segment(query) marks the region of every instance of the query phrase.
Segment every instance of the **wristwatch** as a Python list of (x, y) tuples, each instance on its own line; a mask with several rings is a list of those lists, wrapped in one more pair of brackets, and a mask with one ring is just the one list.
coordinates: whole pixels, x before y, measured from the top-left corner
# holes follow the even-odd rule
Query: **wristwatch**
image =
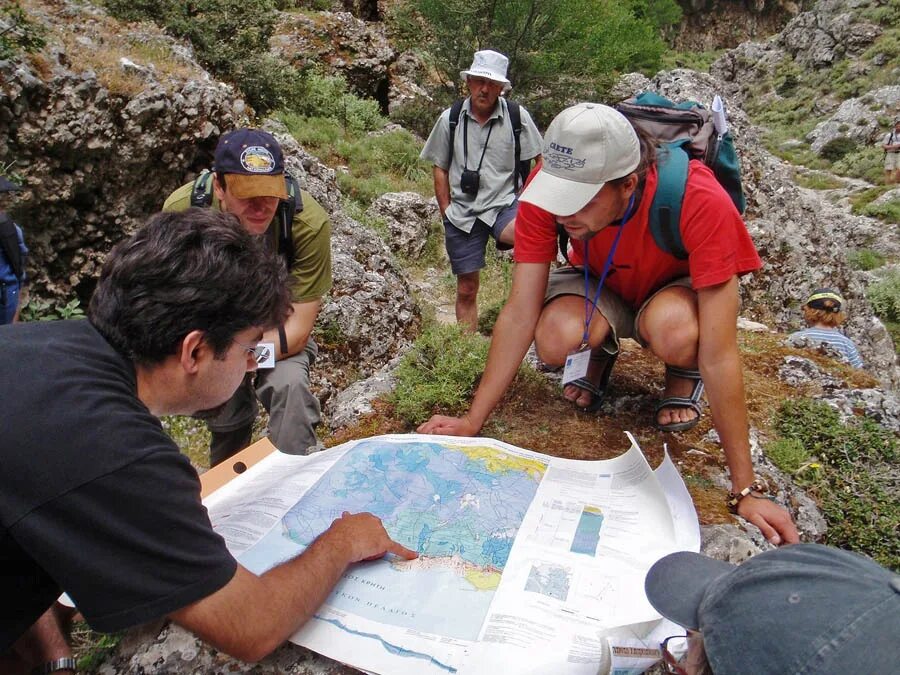
[(69, 670), (75, 672), (77, 667), (77, 663), (76, 659), (70, 656), (56, 659), (37, 666), (31, 671), (30, 675), (49, 675), (61, 671)]
[(755, 492), (764, 495), (768, 492), (768, 486), (757, 477), (751, 484), (743, 489), (738, 493), (730, 492), (727, 501), (728, 510), (732, 513), (737, 514), (739, 504), (741, 500)]

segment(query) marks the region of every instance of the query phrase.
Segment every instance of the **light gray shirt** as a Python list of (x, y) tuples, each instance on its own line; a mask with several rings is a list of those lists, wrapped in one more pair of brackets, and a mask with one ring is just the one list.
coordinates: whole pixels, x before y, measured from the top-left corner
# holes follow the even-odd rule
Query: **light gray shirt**
[[(515, 201), (515, 142), (505, 99), (500, 97), (491, 118), (482, 126), (469, 113), (471, 100), (467, 97), (463, 104), (454, 136), (453, 164), (449, 167), (450, 203), (445, 215), (454, 226), (467, 233), (471, 231), (477, 218), (492, 227), (499, 212)], [(449, 152), (449, 124), (450, 110), (448, 107), (439, 117), (420, 155), (421, 158), (446, 171)], [(520, 158), (524, 160), (536, 157), (541, 153), (542, 139), (528, 111), (520, 106), (521, 123), (520, 144)], [(478, 170), (483, 148), (484, 158), (480, 168), (480, 185), (477, 195), (465, 194), (460, 187), (460, 179), (464, 165), (471, 170)], [(468, 154), (463, 144), (468, 134)]]

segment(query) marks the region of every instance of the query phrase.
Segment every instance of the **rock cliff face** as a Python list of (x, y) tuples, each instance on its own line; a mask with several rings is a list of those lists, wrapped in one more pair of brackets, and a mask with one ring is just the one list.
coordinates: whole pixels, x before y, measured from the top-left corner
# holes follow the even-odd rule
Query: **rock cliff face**
[(673, 38), (675, 47), (681, 50), (704, 51), (734, 47), (742, 42), (766, 36), (776, 32), (793, 16), (800, 11), (799, 4), (789, 0), (677, 0), (683, 11), (683, 21), (674, 31)]
[[(0, 62), (0, 159), (22, 177), (26, 190), (13, 207), (18, 220), (25, 226), (30, 249), (29, 272), (34, 296), (67, 299), (76, 294), (86, 305), (107, 250), (160, 207), (168, 194), (212, 163), (212, 152), (221, 132), (248, 122), (244, 105), (231, 87), (215, 81), (190, 58), (190, 51), (144, 26), (134, 33), (116, 23), (116, 38), (110, 38), (110, 21), (101, 10), (86, 4), (63, 4), (63, 11), (47, 12), (35, 1), (32, 15), (53, 30), (62, 31), (75, 23), (81, 27), (79, 43), (54, 45), (50, 54)], [(323, 349), (314, 376), (323, 400), (361, 375), (365, 377), (384, 365), (408, 340), (419, 319), (405, 276), (384, 241), (343, 213), (333, 171), (303, 150), (283, 127), (271, 122), (267, 126), (283, 144), (288, 168), (332, 216), (334, 286), (321, 311)], [(150, 41), (160, 46), (153, 61), (129, 46)], [(90, 54), (105, 48), (121, 50), (111, 64)]]

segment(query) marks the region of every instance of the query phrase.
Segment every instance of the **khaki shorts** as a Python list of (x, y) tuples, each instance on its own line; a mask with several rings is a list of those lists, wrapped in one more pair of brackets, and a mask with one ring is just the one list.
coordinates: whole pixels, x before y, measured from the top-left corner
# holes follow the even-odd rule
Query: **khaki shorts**
[[(644, 347), (648, 346), (640, 337), (638, 328), (641, 315), (652, 299), (664, 289), (679, 286), (691, 287), (690, 277), (683, 277), (670, 282), (650, 295), (635, 313), (617, 294), (607, 288), (602, 289), (595, 308), (607, 320), (612, 330), (603, 345), (603, 350), (610, 354), (618, 353), (618, 340), (626, 338), (632, 338)], [(585, 288), (583, 267), (568, 267), (553, 269), (550, 273), (545, 299), (545, 305), (557, 297), (568, 295), (585, 296)], [(595, 295), (599, 277), (588, 275), (591, 298)]]
[(887, 152), (885, 156), (884, 167), (886, 171), (894, 171), (900, 169), (900, 152)]

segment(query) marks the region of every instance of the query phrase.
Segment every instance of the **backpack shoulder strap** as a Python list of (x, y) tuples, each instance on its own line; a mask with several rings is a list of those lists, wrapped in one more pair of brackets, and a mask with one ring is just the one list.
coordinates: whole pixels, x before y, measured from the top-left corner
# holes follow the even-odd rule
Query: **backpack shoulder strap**
[(658, 147), (657, 160), (658, 184), (650, 209), (649, 222), (654, 241), (661, 250), (683, 260), (689, 258), (681, 237), (680, 226), (681, 209), (688, 173), (689, 154), (683, 146), (690, 141), (684, 139), (664, 144)]
[(449, 119), (449, 137), (448, 158), (447, 167), (448, 173), (452, 163), (454, 151), (454, 143), (455, 133), (461, 112), (464, 99), (458, 99), (451, 105)]
[(213, 193), (212, 188), (212, 172), (205, 168), (197, 177), (194, 181), (190, 198), (190, 205), (193, 207), (207, 207), (211, 205)]
[(13, 220), (6, 212), (0, 212), (0, 250), (12, 269), (13, 273), (20, 281), (24, 278), (25, 268), (24, 270), (25, 262), (19, 243), (19, 237), (17, 229)]
[(284, 258), (289, 271), (294, 261), (296, 253), (294, 245), (292, 228), (295, 214), (303, 210), (302, 195), (297, 181), (290, 173), (284, 173), (288, 199), (280, 201), (278, 213), (278, 244), (277, 249)]
[(530, 170), (530, 161), (527, 160), (523, 162), (521, 158), (521, 144), (520, 140), (522, 128), (520, 105), (516, 101), (507, 100), (507, 108), (512, 126), (514, 141), (514, 164), (516, 176), (514, 182), (514, 188), (518, 191), (519, 187), (523, 186)]

